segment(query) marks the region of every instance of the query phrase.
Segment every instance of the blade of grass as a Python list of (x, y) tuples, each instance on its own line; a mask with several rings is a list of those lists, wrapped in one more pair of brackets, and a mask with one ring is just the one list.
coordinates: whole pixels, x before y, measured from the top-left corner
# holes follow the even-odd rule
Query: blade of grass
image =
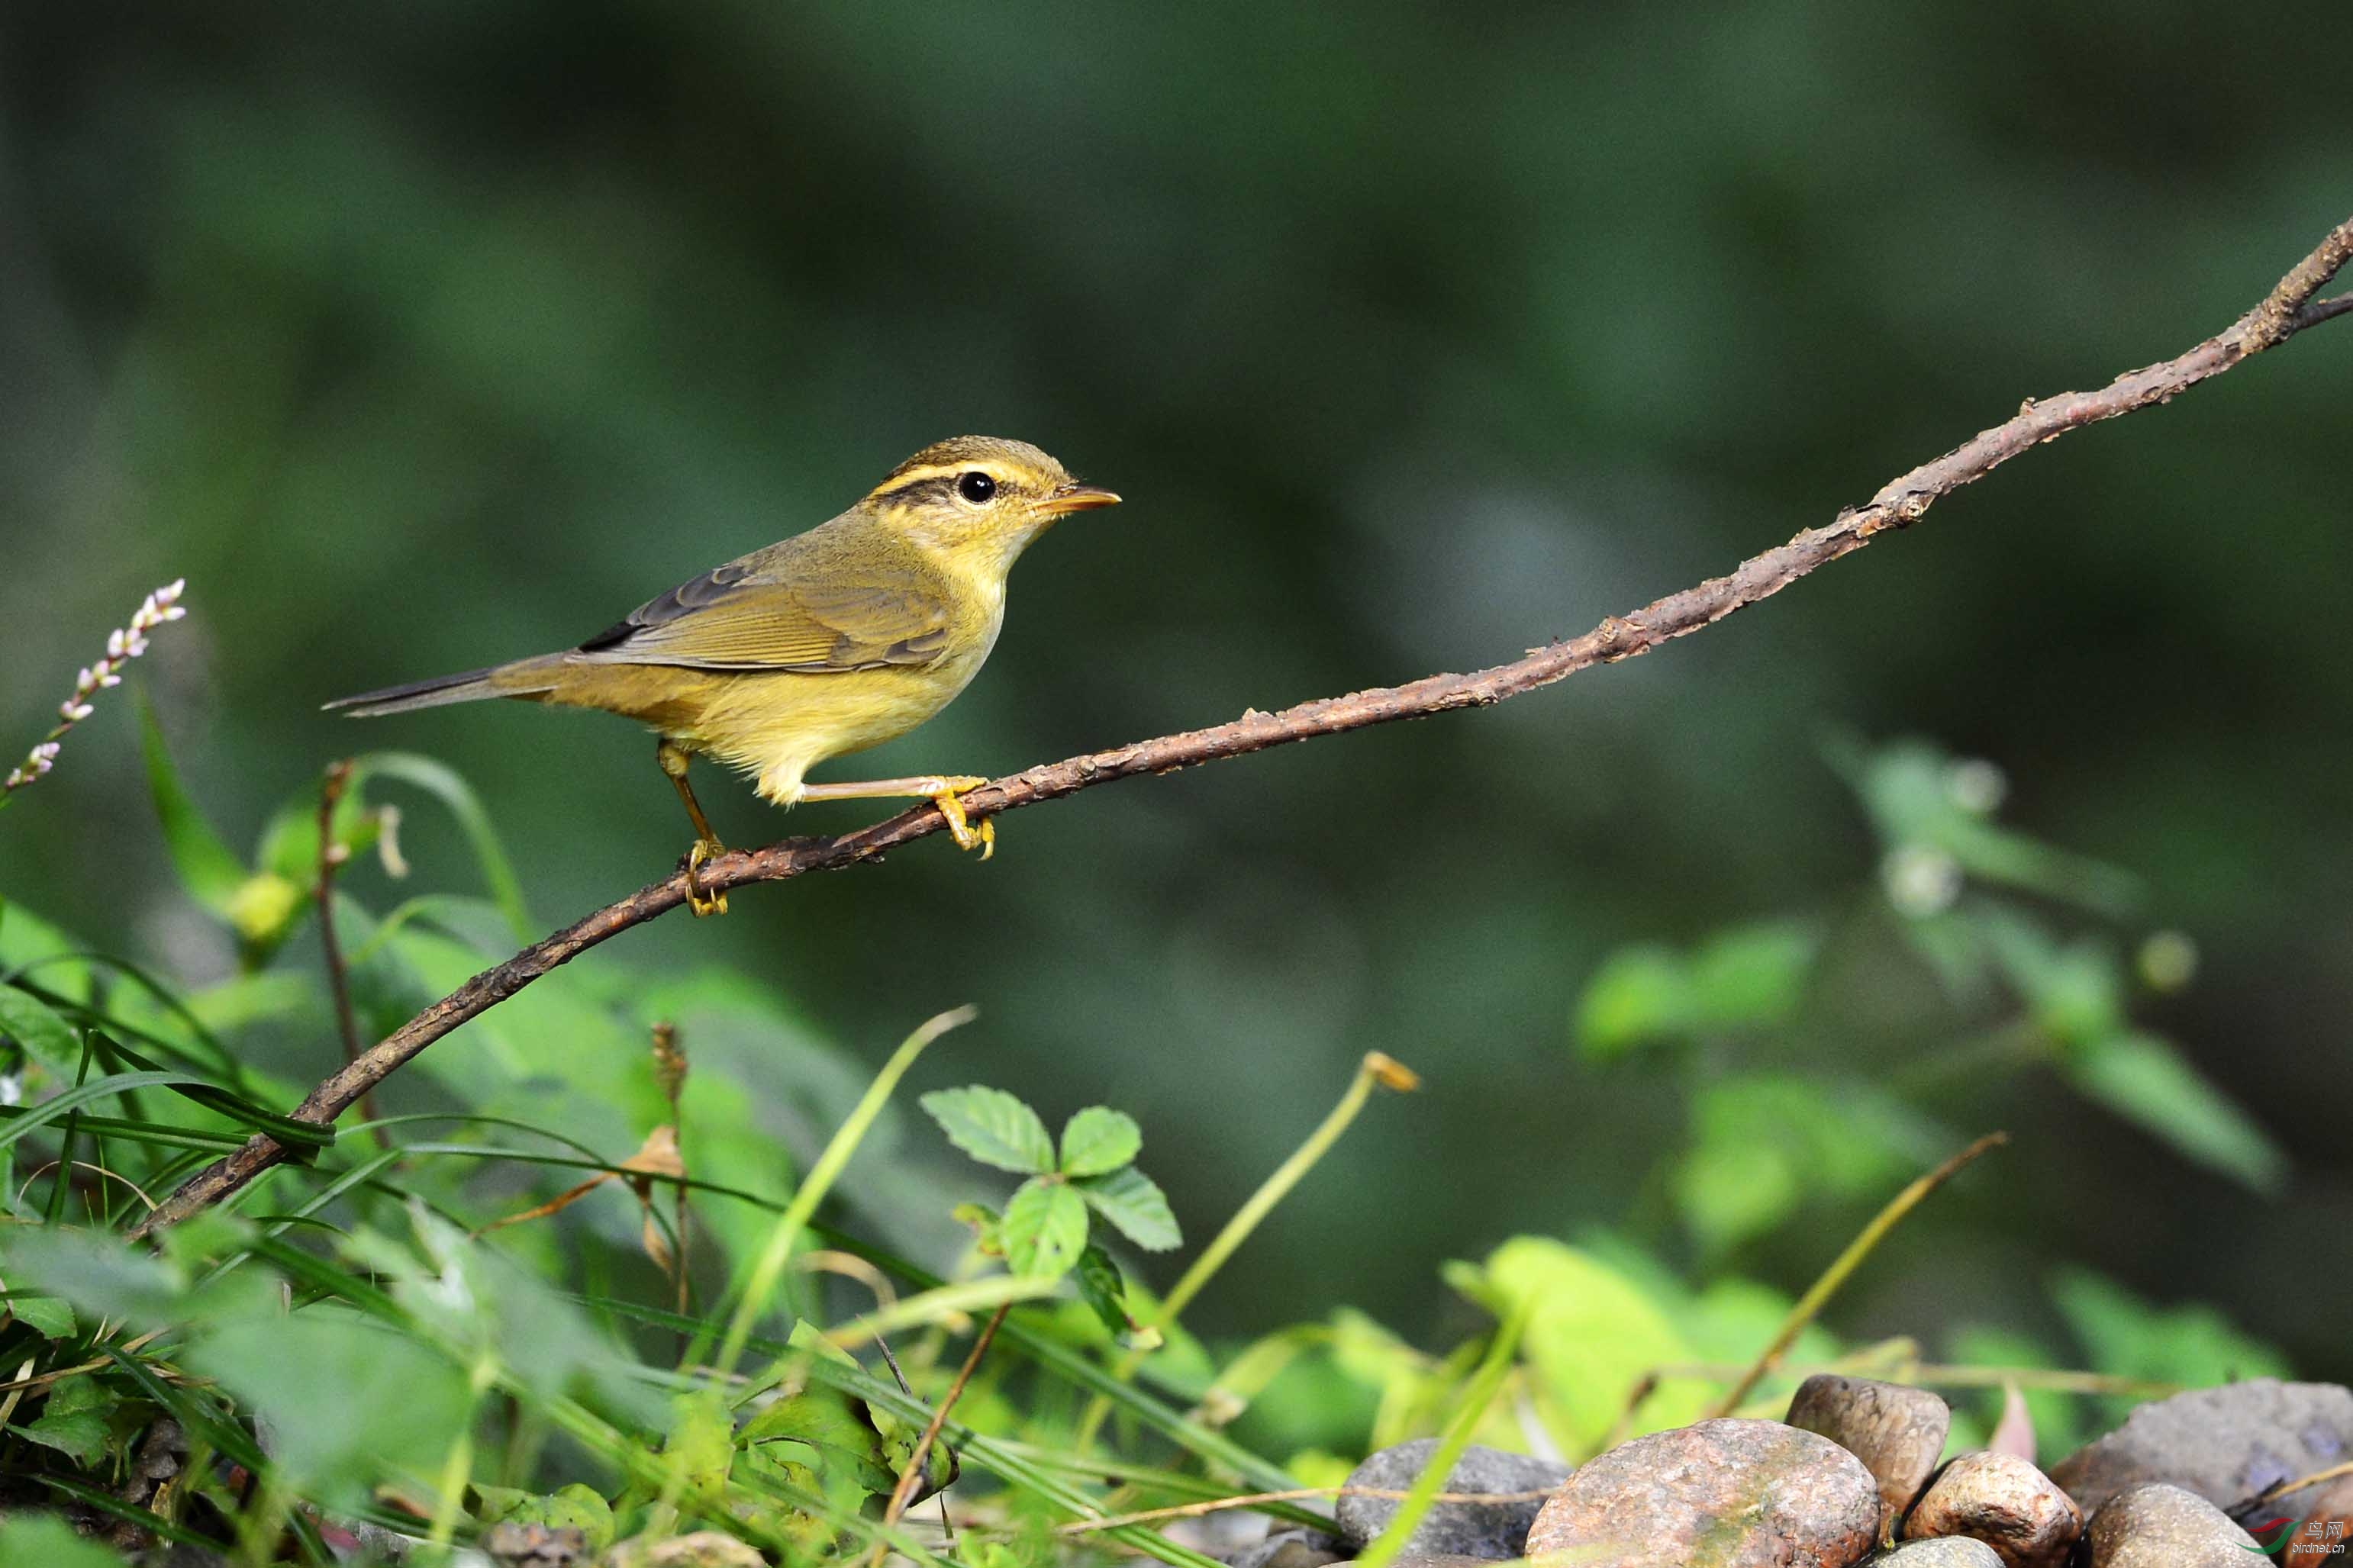
[(715, 1373), (723, 1379), (733, 1372), (756, 1321), (765, 1312), (798, 1237), (899, 1082), (923, 1050), (945, 1033), (973, 1019), (976, 1011), (967, 1005), (938, 1016), (920, 1026), (894, 1052), (807, 1174), (772, 1231), (769, 1241), (749, 1276), (716, 1357)]
[[(1419, 1086), (1417, 1075), (1384, 1053), (1367, 1052), (1338, 1103), (1309, 1137), (1254, 1192), (1184, 1273), (1155, 1310), (1145, 1313), (1142, 1321), (1164, 1330), (1174, 1328), (1184, 1310), (1269, 1214), (1318, 1163), (1351, 1125), (1377, 1086), (1409, 1093)], [(1082, 1417), (1077, 1440), (1082, 1447), (1091, 1445), (1111, 1409), (1107, 1398), (1099, 1394)], [(1149, 1352), (1131, 1349), (1115, 1366), (1113, 1376), (1122, 1383), (1132, 1377)]]
[(2009, 1141), (2007, 1133), (1997, 1131), (1979, 1139), (1934, 1170), (1905, 1187), (1857, 1236), (1795, 1305), (1764, 1351), (1718, 1404), (1712, 1415), (1719, 1417), (1731, 1415), (1837, 1292), (1892, 1230), (1921, 1202), (1977, 1158)]
[[(244, 1135), (77, 1112), (83, 1130), (126, 1142), (217, 1152), (236, 1149), (247, 1142)], [(16, 1120), (39, 1108), (0, 1107), (0, 1122)]]
[(1360, 1568), (1385, 1568), (1404, 1549), (1447, 1481), (1510, 1371), (1534, 1303), (1531, 1298), (1521, 1300), (1491, 1342), (1438, 1447), (1381, 1533), (1356, 1558)]

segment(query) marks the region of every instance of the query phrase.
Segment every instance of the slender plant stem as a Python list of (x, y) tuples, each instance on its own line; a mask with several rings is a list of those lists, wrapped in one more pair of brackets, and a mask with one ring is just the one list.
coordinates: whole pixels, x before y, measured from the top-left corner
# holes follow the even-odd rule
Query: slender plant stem
[[(985, 1324), (946, 1392), (921, 1434), (886, 1505), (881, 1524), (886, 1531), (895, 1525), (913, 1494), (931, 1451), (947, 1418), (1013, 1305), (1009, 1301), (999, 1305)], [(870, 1563), (879, 1565), (883, 1554), (883, 1543), (878, 1541)]]
[[(1146, 1320), (1153, 1328), (1174, 1329), (1184, 1311), (1270, 1213), (1287, 1195), (1348, 1129), (1377, 1086), (1406, 1093), (1419, 1087), (1418, 1075), (1384, 1053), (1367, 1052), (1339, 1101), (1314, 1131), (1261, 1184), (1202, 1251)], [(1109, 1397), (1099, 1394), (1090, 1405), (1080, 1426), (1079, 1447), (1090, 1445), (1110, 1410)], [(1148, 1351), (1130, 1350), (1113, 1371), (1122, 1382), (1131, 1378)]]
[[(2123, 374), (2097, 391), (2027, 400), (2014, 416), (1883, 485), (1868, 502), (1743, 562), (1728, 574), (1660, 598), (1629, 616), (1611, 616), (1580, 637), (1532, 648), (1522, 658), (1468, 674), (1449, 673), (1316, 700), (1027, 769), (961, 795), (967, 820), (979, 821), (1124, 779), (1156, 774), (1367, 727), (1494, 704), (1554, 684), (1579, 671), (1645, 654), (1771, 596), (1806, 574), (1921, 520), (1937, 500), (2042, 444), (2092, 425), (2157, 405), (2348, 310), (2342, 300), (2315, 298), (2353, 255), (2353, 217), (2331, 231), (2236, 322), (2174, 358)], [(687, 902), (687, 879), (682, 871), (599, 910), (473, 977), (312, 1089), (295, 1114), (310, 1121), (331, 1122), (377, 1083), (455, 1028), (594, 946)], [(757, 850), (728, 852), (707, 860), (695, 875), (708, 893), (870, 862), (948, 826), (936, 806), (928, 804), (839, 837), (787, 838)], [(216, 1204), (286, 1157), (283, 1146), (259, 1134), (243, 1147), (196, 1173), (131, 1233), (142, 1236)]]
[[(346, 963), (338, 936), (333, 906), (333, 885), (336, 873), (348, 858), (348, 849), (337, 840), (333, 819), (353, 773), (351, 759), (342, 759), (330, 763), (324, 773), (318, 813), (319, 847), (314, 888), (322, 949), (334, 1013), (346, 1065), (356, 1062), (364, 1049), (350, 990)], [(372, 1125), (378, 1121), (373, 1089), (358, 1101), (364, 1121)], [(370, 1125), (370, 1131), (378, 1148), (390, 1148), (388, 1136), (380, 1126)]]
[(731, 1374), (759, 1318), (765, 1313), (787, 1265), (796, 1241), (899, 1082), (921, 1053), (939, 1037), (976, 1017), (976, 1009), (966, 1005), (935, 1016), (919, 1026), (894, 1052), (798, 1186), (784, 1213), (780, 1215), (765, 1247), (747, 1280), (716, 1358), (715, 1372), (720, 1381)]
[(1720, 1417), (1731, 1415), (1770, 1371), (1837, 1292), (1891, 1231), (1921, 1202), (1979, 1156), (2008, 1142), (2008, 1133), (1997, 1131), (1984, 1136), (1904, 1189), (1857, 1236), (1795, 1305), (1767, 1347), (1724, 1396), (1713, 1414)]

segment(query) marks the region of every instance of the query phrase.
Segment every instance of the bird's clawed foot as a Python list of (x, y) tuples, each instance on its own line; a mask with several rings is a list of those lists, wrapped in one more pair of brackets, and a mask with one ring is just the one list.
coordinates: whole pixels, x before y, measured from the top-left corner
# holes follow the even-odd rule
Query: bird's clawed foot
[(706, 892), (697, 876), (702, 867), (712, 856), (724, 852), (724, 847), (714, 838), (698, 838), (683, 860), (688, 906), (694, 916), (701, 918), (727, 912), (728, 902), (725, 892)]
[(962, 793), (975, 789), (991, 782), (983, 776), (958, 775), (934, 780), (940, 786), (936, 791), (927, 792), (947, 824), (948, 830), (959, 848), (967, 851), (979, 847), (983, 861), (993, 856), (995, 837), (994, 818), (983, 818), (976, 826), (969, 822), (960, 797)]

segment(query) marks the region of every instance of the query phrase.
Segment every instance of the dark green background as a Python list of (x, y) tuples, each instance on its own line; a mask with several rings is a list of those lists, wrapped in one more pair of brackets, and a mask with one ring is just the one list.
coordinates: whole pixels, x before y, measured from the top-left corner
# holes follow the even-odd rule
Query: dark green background
[[(193, 612), (142, 668), (198, 793), (240, 843), (339, 751), (395, 744), (449, 758), (491, 803), (543, 919), (588, 909), (660, 873), (686, 839), (644, 740), (616, 721), (483, 706), (353, 727), (315, 711), (325, 697), (570, 644), (680, 578), (833, 514), (914, 447), (962, 430), (1031, 438), (1130, 503), (1061, 528), (1023, 563), (991, 668), (946, 717), (847, 771), (999, 771), (1314, 695), (1500, 659), (1732, 565), (2040, 396), (2174, 353), (2228, 322), (2353, 206), (2345, 10), (2117, 4), (1441, 7), (1358, 0), (1349, 6), (12, 5), (0, 19), (0, 616), (5, 733), (25, 738), (145, 588), (185, 574)], [(1926, 1334), (1963, 1317), (2039, 1329), (2053, 1262), (2087, 1262), (2160, 1301), (2209, 1298), (2318, 1373), (2352, 1372), (2345, 1019), (2353, 996), (2346, 605), (2353, 588), (2353, 323), (2310, 336), (2178, 402), (2036, 452), (1860, 557), (1665, 653), (1509, 705), (1099, 792), (1009, 820), (986, 868), (931, 840), (881, 868), (742, 894), (723, 923), (667, 920), (620, 942), (631, 962), (715, 953), (776, 982), (866, 1058), (939, 1007), (984, 1007), (925, 1080), (1004, 1082), (1055, 1115), (1099, 1100), (1134, 1110), (1187, 1229), (1202, 1237), (1324, 1110), (1366, 1047), (1423, 1070), (1421, 1097), (1379, 1102), (1196, 1314), (1205, 1327), (1256, 1330), (1354, 1300), (1427, 1340), (1451, 1310), (1433, 1266), (1529, 1227), (1562, 1235), (1623, 1217), (1684, 1116), (1666, 1080), (1577, 1066), (1565, 1027), (1579, 984), (1613, 944), (1852, 906), (1878, 850), (1819, 748), (1825, 730), (1926, 734), (2008, 770), (2018, 826), (2146, 877), (2144, 923), (2188, 931), (2206, 957), (2197, 987), (2146, 1015), (2263, 1118), (2299, 1161), (2284, 1201), (2249, 1197), (2037, 1077), (1944, 1108), (1962, 1128), (2010, 1124), (2021, 1142), (1920, 1219), (1833, 1314), (1843, 1331)], [(174, 891), (133, 761), (131, 705), (111, 697), (50, 781), (0, 820), (5, 888), (94, 932), (142, 910), (131, 943), (200, 979), (223, 951)], [(1855, 1216), (1819, 1211), (1736, 1263), (1794, 1287), (1837, 1250)], [(778, 817), (717, 779), (703, 793), (733, 842), (855, 824), (846, 805)], [(467, 885), (454, 837), (417, 814), (420, 882)]]

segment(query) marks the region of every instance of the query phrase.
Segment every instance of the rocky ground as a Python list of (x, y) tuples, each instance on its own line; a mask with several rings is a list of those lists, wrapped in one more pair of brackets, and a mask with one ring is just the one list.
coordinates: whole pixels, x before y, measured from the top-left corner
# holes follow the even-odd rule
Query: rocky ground
[[(2353, 1554), (2353, 1470), (2284, 1493), (2278, 1489), (2353, 1462), (2353, 1393), (2341, 1386), (2253, 1380), (2143, 1405), (2119, 1428), (2048, 1468), (2014, 1451), (1975, 1451), (1939, 1464), (1951, 1413), (1933, 1393), (1900, 1385), (1823, 1375), (1801, 1385), (1784, 1421), (1723, 1419), (1637, 1437), (1575, 1468), (1474, 1447), (1445, 1481), (1446, 1493), (1497, 1495), (1499, 1501), (1437, 1504), (1408, 1543), (1398, 1568), (1469, 1568), (1482, 1563), (1547, 1559), (1587, 1568), (2233, 1568), (2272, 1557), (2308, 1568)], [(1396, 1500), (1343, 1496), (1334, 1535), (1287, 1528), (1229, 1557), (1235, 1568), (1324, 1568), (1350, 1562), (1394, 1517)], [(1376, 1453), (1349, 1478), (1351, 1489), (1401, 1491), (1426, 1468), (1436, 1445), (1426, 1439)]]

